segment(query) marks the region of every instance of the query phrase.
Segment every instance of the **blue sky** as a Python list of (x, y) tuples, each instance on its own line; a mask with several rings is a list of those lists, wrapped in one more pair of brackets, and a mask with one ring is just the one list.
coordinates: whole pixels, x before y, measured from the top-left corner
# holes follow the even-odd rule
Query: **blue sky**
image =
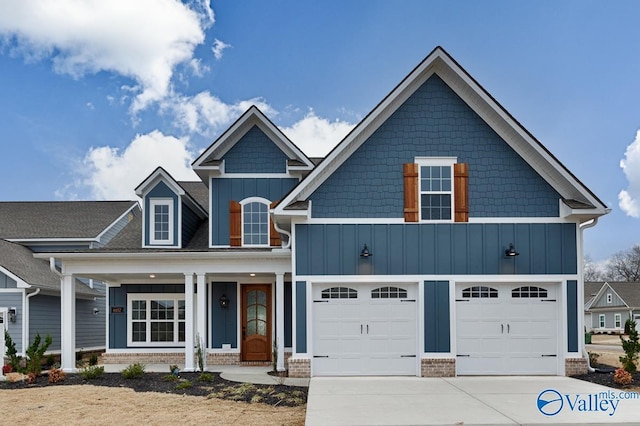
[(613, 210), (586, 234), (585, 252), (598, 261), (640, 242), (640, 53), (636, 19), (640, 12), (637, 1), (437, 1), (330, 1), (314, 2), (173, 0), (71, 1), (0, 0), (0, 128), (3, 134), (0, 200), (134, 199), (133, 188), (158, 165), (163, 165), (178, 179), (193, 179), (188, 164), (249, 106), (255, 103), (309, 155), (324, 155), (438, 44), (442, 46), (488, 91)]

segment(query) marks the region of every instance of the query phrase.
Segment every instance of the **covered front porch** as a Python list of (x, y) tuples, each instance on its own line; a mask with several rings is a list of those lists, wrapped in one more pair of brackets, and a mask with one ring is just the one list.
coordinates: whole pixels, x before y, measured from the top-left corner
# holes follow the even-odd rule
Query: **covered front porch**
[(291, 346), (291, 304), (290, 251), (285, 249), (272, 250), (253, 250), (192, 252), (117, 253), (70, 253), (59, 256), (62, 263), (61, 288), (62, 345), (61, 362), (64, 371), (75, 372), (75, 288), (72, 284), (75, 276), (83, 276), (103, 281), (107, 285), (105, 363), (126, 364), (137, 362), (149, 364), (184, 364), (184, 371), (196, 371), (209, 365), (267, 365), (274, 362), (278, 371), (286, 370), (285, 360)]

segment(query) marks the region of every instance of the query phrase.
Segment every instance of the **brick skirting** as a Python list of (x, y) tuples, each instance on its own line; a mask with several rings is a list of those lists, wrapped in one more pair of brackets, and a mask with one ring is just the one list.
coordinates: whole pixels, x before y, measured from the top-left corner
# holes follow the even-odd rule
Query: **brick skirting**
[(130, 364), (134, 363), (155, 364), (184, 364), (185, 358), (184, 353), (102, 353), (102, 360), (104, 364)]
[(207, 365), (240, 365), (240, 353), (236, 352), (224, 352), (220, 353), (207, 353)]
[(422, 358), (421, 361), (421, 377), (454, 377), (456, 373), (455, 368), (455, 359), (441, 358)]
[(290, 358), (288, 361), (289, 377), (294, 378), (309, 378), (310, 376), (311, 365), (310, 364), (310, 359)]
[(588, 372), (588, 366), (586, 358), (565, 358), (565, 375), (568, 376), (587, 374)]

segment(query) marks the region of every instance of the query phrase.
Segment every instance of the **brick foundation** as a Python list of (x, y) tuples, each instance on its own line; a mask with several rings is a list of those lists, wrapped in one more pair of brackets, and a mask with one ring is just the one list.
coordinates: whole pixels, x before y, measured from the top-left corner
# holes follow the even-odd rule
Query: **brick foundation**
[(441, 358), (422, 358), (421, 361), (421, 377), (455, 377), (456, 373), (455, 368), (455, 359)]
[(240, 353), (236, 352), (223, 352), (219, 353), (207, 353), (207, 365), (240, 365)]
[(185, 358), (184, 353), (102, 353), (102, 360), (104, 364), (130, 364), (134, 363), (155, 364), (184, 364)]
[(579, 375), (588, 373), (588, 369), (587, 360), (584, 358), (566, 358), (565, 361), (565, 375), (568, 376)]
[(294, 378), (309, 378), (311, 371), (310, 359), (290, 358), (288, 361), (288, 365), (289, 377)]

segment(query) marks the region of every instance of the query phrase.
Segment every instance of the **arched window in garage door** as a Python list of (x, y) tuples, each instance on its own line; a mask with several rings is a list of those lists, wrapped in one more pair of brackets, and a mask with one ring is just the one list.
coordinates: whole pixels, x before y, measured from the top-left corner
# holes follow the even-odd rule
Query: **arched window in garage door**
[(402, 288), (394, 287), (381, 287), (375, 289), (371, 291), (371, 299), (386, 299), (391, 298), (396, 299), (400, 298), (402, 299), (407, 298), (407, 290)]
[(548, 298), (548, 291), (544, 288), (539, 287), (535, 286), (522, 286), (512, 290), (512, 298)]
[(321, 295), (321, 299), (357, 299), (357, 290), (351, 288), (343, 287), (333, 287), (322, 290)]
[(469, 287), (462, 290), (462, 298), (498, 298), (498, 290), (494, 288), (485, 286), (472, 286), (474, 287)]

